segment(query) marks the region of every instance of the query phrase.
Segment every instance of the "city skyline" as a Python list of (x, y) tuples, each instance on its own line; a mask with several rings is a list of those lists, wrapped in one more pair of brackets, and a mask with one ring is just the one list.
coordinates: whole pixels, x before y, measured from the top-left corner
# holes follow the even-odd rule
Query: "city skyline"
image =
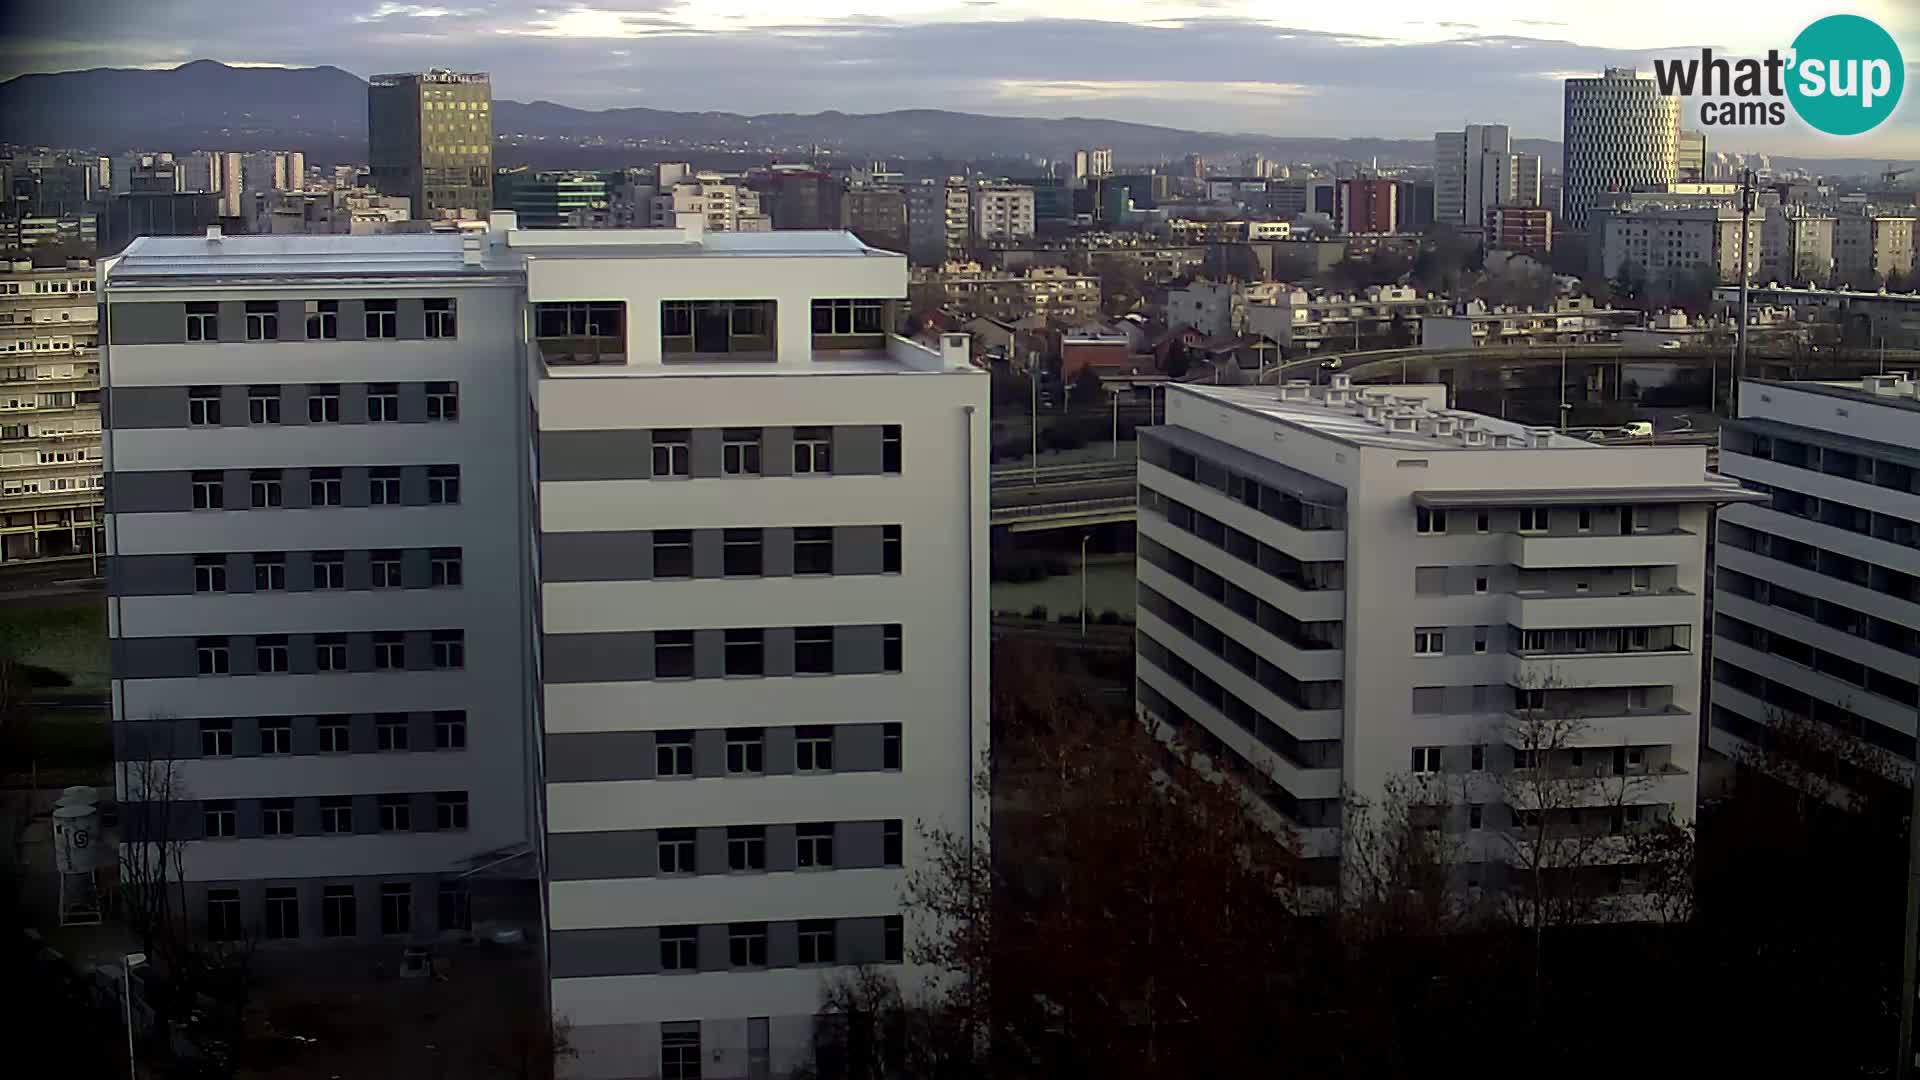
[[(888, 17), (860, 14), (843, 1), (805, 0), (769, 20), (733, 2), (683, 3), (619, 0), (547, 7), (534, 0), (477, 0), (446, 5), (362, 1), (329, 10), (271, 0), (242, 9), (229, 0), (200, 0), (77, 11), (31, 0), (7, 17), (0, 76), (99, 67), (167, 67), (206, 56), (236, 65), (340, 66), (359, 75), (436, 66), (490, 71), (498, 97), (594, 108), (629, 106), (750, 113), (931, 107), (1013, 116), (1093, 116), (1203, 130), (1284, 136), (1362, 135), (1414, 139), (1477, 122), (1509, 123), (1517, 138), (1560, 138), (1560, 80), (1626, 64), (1650, 73), (1653, 58), (1712, 48), (1737, 55), (1786, 47), (1807, 19), (1804, 10), (1781, 2), (1699, 5), (1681, 12), (1647, 0), (1543, 18), (1529, 4), (1477, 4), (1470, 21), (1438, 20), (1399, 0), (1366, 11), (1290, 12), (1284, 20), (1263, 19), (1252, 5), (1035, 4), (1017, 0), (894, 4)], [(1795, 123), (1779, 131), (1714, 131), (1713, 148), (1828, 157), (1920, 156), (1920, 113), (1907, 106), (1871, 135), (1852, 139), (1824, 138)], [(1920, 35), (1920, 14), (1875, 0), (1856, 7), (1905, 41)], [(1694, 107), (1683, 110), (1682, 126), (1698, 126)]]

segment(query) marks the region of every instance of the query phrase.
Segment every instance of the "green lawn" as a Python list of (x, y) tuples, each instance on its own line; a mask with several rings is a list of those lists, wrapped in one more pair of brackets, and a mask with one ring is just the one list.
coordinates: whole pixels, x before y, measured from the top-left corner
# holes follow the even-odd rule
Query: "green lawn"
[(69, 692), (98, 693), (106, 691), (110, 677), (104, 600), (77, 598), (73, 601), (38, 604), (10, 601), (0, 593), (0, 652), (26, 663), (60, 671), (73, 681)]

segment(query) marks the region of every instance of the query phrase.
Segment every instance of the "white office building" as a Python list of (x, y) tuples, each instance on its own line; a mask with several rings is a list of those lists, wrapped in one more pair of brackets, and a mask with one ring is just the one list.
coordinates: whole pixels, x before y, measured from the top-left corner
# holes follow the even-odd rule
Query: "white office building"
[(1476, 230), (1484, 226), (1488, 209), (1506, 206), (1532, 207), (1541, 205), (1541, 167), (1538, 155), (1514, 152), (1508, 125), (1466, 125), (1463, 131), (1435, 133), (1434, 142), (1435, 220)]
[[(904, 257), (867, 248), (847, 233), (711, 233), (697, 213), (673, 230), (522, 231), (498, 212), (485, 233), (141, 239), (106, 270), (115, 724), (132, 837), (184, 839), (188, 910), (214, 931), (303, 943), (402, 941), (541, 924), (550, 1000), (576, 1051), (560, 1068), (580, 1077), (747, 1077), (784, 1073), (807, 1060), (822, 981), (854, 964), (902, 965), (920, 928), (903, 917), (902, 886), (922, 856), (922, 827), (985, 839), (986, 814), (970, 783), (987, 747), (987, 386), (958, 334), (934, 350), (888, 333), (909, 281)], [(135, 776), (156, 756), (172, 763), (182, 784), (171, 815), (142, 804)]]
[(1456, 803), (1442, 825), (1470, 861), (1497, 869), (1513, 848), (1502, 839), (1521, 809), (1504, 804), (1500, 776), (1523, 765), (1518, 716), (1547, 714), (1568, 721), (1548, 767), (1575, 767), (1635, 781), (1613, 827), (1694, 815), (1707, 525), (1714, 504), (1750, 495), (1707, 476), (1704, 448), (1607, 449), (1545, 430), (1445, 408), (1444, 386), (1354, 387), (1337, 375), (1329, 387), (1174, 387), (1165, 426), (1141, 431), (1137, 664), (1140, 705), (1146, 716), (1188, 733), (1217, 756), (1250, 770), (1267, 805), (1299, 834), (1309, 856), (1337, 856), (1346, 796), (1379, 801), (1396, 776), (1445, 781)]
[(1663, 95), (1654, 80), (1640, 77), (1633, 68), (1608, 68), (1602, 77), (1565, 79), (1561, 221), (1568, 231), (1584, 232), (1588, 226), (1588, 212), (1609, 193), (1664, 189), (1678, 179), (1680, 98)]
[(1031, 187), (1015, 185), (985, 185), (971, 189), (974, 238), (981, 241), (1013, 241), (1032, 237), (1035, 229), (1035, 194)]
[(1724, 424), (1719, 469), (1760, 493), (1765, 502), (1723, 510), (1717, 534), (1712, 709), (1709, 746), (1735, 758), (1761, 743), (1766, 728), (1783, 715), (1811, 720), (1866, 743), (1896, 775), (1906, 774), (1914, 753), (1916, 706), (1920, 704), (1920, 396), (1912, 379), (1903, 372), (1843, 383), (1747, 381), (1740, 386), (1739, 418)]

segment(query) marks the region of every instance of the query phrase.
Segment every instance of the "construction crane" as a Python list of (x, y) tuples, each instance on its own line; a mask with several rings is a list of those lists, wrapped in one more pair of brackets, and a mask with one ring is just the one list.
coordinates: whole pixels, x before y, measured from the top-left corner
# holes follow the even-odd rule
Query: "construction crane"
[(1915, 171), (1913, 167), (1895, 169), (1895, 162), (1888, 162), (1886, 169), (1881, 172), (1880, 178), (1885, 189), (1892, 190), (1895, 183), (1902, 175)]

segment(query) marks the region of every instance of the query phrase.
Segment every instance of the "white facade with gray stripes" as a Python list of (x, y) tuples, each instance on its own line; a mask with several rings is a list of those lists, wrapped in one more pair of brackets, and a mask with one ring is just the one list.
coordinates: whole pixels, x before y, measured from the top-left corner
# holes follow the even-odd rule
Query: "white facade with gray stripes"
[(988, 816), (972, 782), (987, 750), (987, 379), (967, 362), (964, 337), (930, 348), (884, 332), (908, 281), (905, 260), (837, 232), (707, 236), (701, 228), (527, 234), (498, 213), (483, 234), (336, 238), (141, 239), (105, 271), (111, 612), (117, 741), (125, 778), (153, 757), (167, 761), (183, 783), (169, 814), (145, 806), (123, 782), (132, 834), (186, 842), (190, 908), (212, 928), (308, 942), (413, 940), (483, 920), (480, 881), (537, 875), (550, 1004), (576, 1049), (562, 1070), (591, 1077), (774, 1076), (807, 1062), (823, 981), (858, 964), (888, 965), (909, 988), (921, 979), (902, 891), (934, 828), (985, 841)]

